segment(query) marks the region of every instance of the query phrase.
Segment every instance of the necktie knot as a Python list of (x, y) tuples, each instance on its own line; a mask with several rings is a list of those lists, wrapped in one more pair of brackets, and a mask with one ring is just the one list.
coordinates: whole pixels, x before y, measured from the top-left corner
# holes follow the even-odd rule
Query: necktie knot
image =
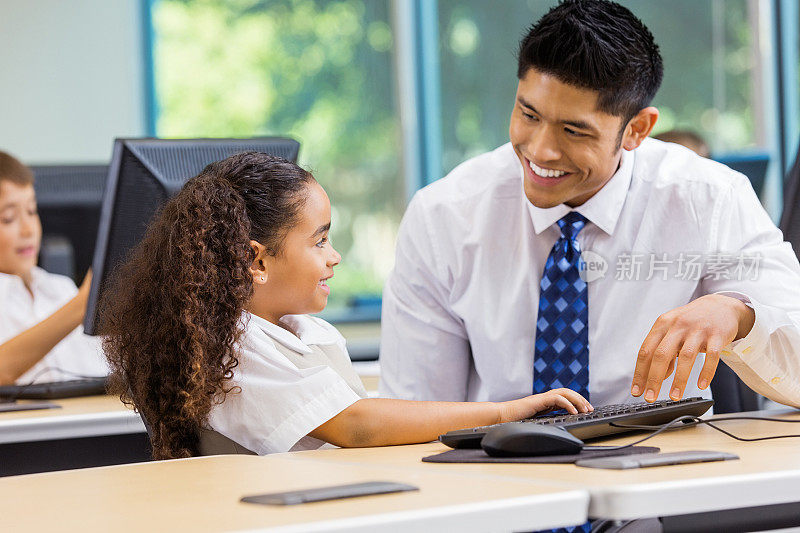
[(562, 236), (568, 240), (572, 240), (576, 238), (578, 234), (584, 227), (587, 221), (585, 217), (576, 211), (572, 211), (557, 221), (557, 223), (561, 231)]

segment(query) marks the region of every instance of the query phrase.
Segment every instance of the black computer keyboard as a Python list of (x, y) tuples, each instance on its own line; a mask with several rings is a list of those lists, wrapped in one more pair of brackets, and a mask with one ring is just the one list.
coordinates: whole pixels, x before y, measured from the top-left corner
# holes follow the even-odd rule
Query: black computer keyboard
[(99, 395), (105, 394), (108, 377), (96, 377), (54, 382), (43, 382), (21, 385), (12, 385), (0, 386), (0, 397), (8, 399), (58, 399), (82, 396)]
[[(596, 408), (590, 413), (569, 414), (557, 413), (540, 416), (516, 422), (510, 422), (505, 424), (544, 424), (561, 426), (577, 438), (585, 440), (628, 431), (635, 431), (635, 429), (619, 427), (628, 425), (655, 426), (664, 424), (684, 415), (700, 416), (711, 408), (714, 401), (696, 397), (674, 401), (658, 401), (651, 404), (644, 403), (611, 405)], [(499, 424), (447, 432), (438, 438), (442, 443), (453, 448), (480, 448), (481, 440), (488, 430), (504, 424)]]

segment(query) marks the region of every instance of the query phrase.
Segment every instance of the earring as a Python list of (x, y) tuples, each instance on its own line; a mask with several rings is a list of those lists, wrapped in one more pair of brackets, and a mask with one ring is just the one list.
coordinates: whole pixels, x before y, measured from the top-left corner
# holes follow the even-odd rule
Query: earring
[(265, 281), (265, 278), (262, 276), (261, 275), (260, 280), (262, 283)]

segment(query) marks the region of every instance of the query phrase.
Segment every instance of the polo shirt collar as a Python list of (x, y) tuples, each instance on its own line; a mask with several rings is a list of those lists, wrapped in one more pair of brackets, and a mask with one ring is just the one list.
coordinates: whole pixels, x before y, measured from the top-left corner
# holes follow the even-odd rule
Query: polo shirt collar
[[(48, 284), (48, 279), (49, 273), (37, 266), (33, 266), (31, 273), (31, 292), (36, 299), (41, 294), (48, 298), (55, 299), (59, 297), (59, 293)], [(0, 284), (7, 286), (12, 288), (12, 292), (18, 294), (28, 294), (27, 289), (21, 277), (12, 274), (0, 273)]]
[(290, 349), (299, 353), (306, 354), (313, 353), (309, 345), (317, 345), (334, 344), (337, 340), (333, 334), (315, 323), (313, 318), (303, 315), (286, 315), (279, 320), (294, 331), (296, 335), (280, 326), (251, 313), (245, 313), (251, 325), (257, 327), (274, 341), (278, 342)]

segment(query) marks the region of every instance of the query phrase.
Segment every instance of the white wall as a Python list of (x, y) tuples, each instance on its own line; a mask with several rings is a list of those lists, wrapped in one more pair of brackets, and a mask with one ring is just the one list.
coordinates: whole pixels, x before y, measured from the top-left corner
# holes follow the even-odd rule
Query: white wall
[(119, 136), (141, 136), (145, 134), (145, 112), (142, 45), (141, 4), (139, 0), (0, 0), (0, 150), (8, 151), (28, 164), (106, 162), (110, 159), (113, 138)]

